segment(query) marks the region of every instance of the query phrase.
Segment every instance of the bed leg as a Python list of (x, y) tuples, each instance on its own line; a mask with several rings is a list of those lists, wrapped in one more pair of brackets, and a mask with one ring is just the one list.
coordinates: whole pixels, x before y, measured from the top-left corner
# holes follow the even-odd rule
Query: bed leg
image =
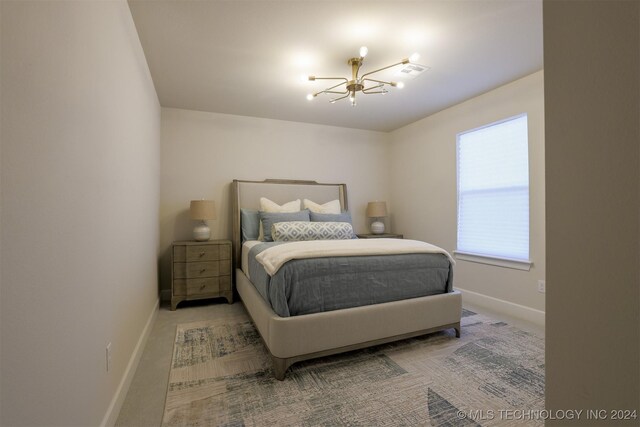
[(282, 358), (278, 358), (272, 355), (271, 357), (273, 366), (274, 375), (277, 380), (282, 381), (284, 380), (287, 369), (289, 368), (291, 364), (288, 359)]
[(456, 338), (460, 338), (461, 334), (461, 329), (459, 321), (454, 327), (455, 331), (455, 334)]

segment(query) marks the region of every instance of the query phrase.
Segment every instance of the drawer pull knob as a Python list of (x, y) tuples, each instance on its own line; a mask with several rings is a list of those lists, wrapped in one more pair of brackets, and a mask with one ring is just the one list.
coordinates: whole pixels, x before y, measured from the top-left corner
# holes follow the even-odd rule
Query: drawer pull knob
[(201, 285), (200, 288), (200, 290), (203, 290), (205, 287), (205, 285)]
[(204, 273), (206, 270), (207, 269), (202, 269), (201, 268), (200, 273)]
[(205, 254), (205, 252), (200, 252), (200, 257), (203, 257)]

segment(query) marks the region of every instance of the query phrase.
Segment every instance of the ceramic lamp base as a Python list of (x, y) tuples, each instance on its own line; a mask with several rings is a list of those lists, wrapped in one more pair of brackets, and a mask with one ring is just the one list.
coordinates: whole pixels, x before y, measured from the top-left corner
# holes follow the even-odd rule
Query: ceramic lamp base
[(372, 234), (383, 234), (385, 230), (385, 226), (383, 222), (379, 221), (374, 221), (376, 222), (371, 223), (371, 230)]
[(206, 223), (202, 222), (194, 227), (193, 234), (194, 240), (199, 241), (208, 241), (210, 238), (210, 229)]

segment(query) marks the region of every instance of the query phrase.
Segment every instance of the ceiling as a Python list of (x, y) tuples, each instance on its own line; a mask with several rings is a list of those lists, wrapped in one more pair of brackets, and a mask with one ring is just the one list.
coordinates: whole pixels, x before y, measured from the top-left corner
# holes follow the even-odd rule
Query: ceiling
[[(382, 131), (393, 130), (543, 68), (542, 29), (542, 0), (334, 1), (248, 1), (128, 0), (160, 101), (161, 106)], [(350, 68), (345, 61), (357, 55), (361, 45), (366, 45), (369, 50), (360, 74), (397, 62), (415, 52), (421, 54), (418, 62), (431, 68), (415, 79), (406, 81), (404, 89), (391, 88), (388, 95), (359, 95), (357, 106), (352, 107), (347, 99), (331, 104), (327, 95), (320, 95), (312, 101), (305, 99), (308, 93), (324, 89), (328, 83), (303, 81), (301, 75), (350, 77)], [(402, 80), (394, 75), (397, 68), (377, 77)]]

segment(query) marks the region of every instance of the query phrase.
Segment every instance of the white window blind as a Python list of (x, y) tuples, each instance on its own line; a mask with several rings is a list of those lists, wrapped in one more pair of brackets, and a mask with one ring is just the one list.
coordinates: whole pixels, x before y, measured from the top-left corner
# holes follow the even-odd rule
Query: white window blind
[(457, 138), (458, 208), (457, 252), (468, 254), (525, 261), (529, 261), (529, 179), (527, 117), (525, 114), (459, 134)]

